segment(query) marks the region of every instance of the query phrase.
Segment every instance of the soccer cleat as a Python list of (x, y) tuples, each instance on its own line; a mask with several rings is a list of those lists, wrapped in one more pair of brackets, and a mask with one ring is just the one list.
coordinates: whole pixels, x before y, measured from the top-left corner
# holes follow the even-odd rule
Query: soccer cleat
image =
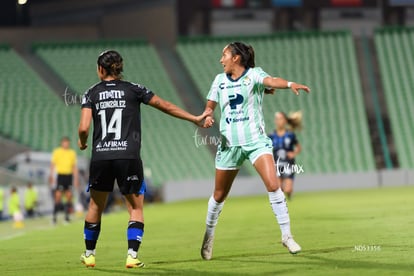
[(128, 254), (126, 262), (126, 268), (144, 268), (145, 266), (146, 265), (137, 258), (133, 258), (130, 254)]
[(87, 267), (95, 267), (95, 256), (92, 254), (88, 256), (87, 257), (85, 253), (82, 253), (81, 258), (80, 256), (80, 261)]
[(292, 236), (288, 235), (287, 235), (283, 237), (282, 238), (282, 242), (283, 246), (284, 246), (288, 249), (291, 254), (295, 254), (300, 252), (301, 250), (301, 249), (300, 245), (296, 243)]
[(206, 233), (205, 233), (201, 250), (201, 255), (204, 260), (210, 260), (212, 257), (213, 246), (214, 236), (210, 236)]

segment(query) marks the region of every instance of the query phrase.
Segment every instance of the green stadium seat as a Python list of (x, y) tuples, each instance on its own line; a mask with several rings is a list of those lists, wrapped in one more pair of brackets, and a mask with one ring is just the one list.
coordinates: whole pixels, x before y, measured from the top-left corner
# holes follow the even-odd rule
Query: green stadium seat
[[(53, 110), (53, 113), (61, 113), (68, 117), (72, 116), (72, 112), (73, 108), (66, 107), (63, 103), (17, 54), (15, 51), (7, 47), (1, 47), (0, 50), (0, 69), (2, 73), (0, 76), (0, 95), (1, 115), (0, 134), (4, 136), (29, 146), (35, 150), (49, 151), (60, 142), (60, 123), (55, 123), (57, 119), (53, 116), (47, 116), (39, 120), (40, 116), (44, 111), (44, 109)], [(37, 142), (37, 140), (44, 141), (43, 143)], [(45, 137), (52, 137), (46, 140)]]
[(414, 85), (414, 81), (412, 76), (414, 68), (414, 58), (413, 54), (414, 42), (414, 28), (384, 28), (376, 31), (375, 36), (375, 44), (379, 61), (382, 82), (390, 120), (392, 133), (395, 140), (395, 145), (400, 167), (406, 169), (410, 169), (414, 168), (414, 147), (412, 141), (414, 134), (414, 123), (412, 119), (412, 108), (414, 101), (414, 97), (411, 89)]

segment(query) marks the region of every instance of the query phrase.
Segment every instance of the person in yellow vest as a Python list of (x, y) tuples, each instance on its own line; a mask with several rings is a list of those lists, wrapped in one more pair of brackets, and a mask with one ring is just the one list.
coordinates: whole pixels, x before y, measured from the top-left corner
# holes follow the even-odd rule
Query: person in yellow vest
[(20, 202), (20, 197), (17, 191), (17, 187), (12, 187), (11, 190), (9, 199), (8, 203), (8, 207), (9, 215), (13, 218), (14, 222), (13, 227), (16, 228), (23, 228), (24, 226), (23, 221), (23, 217), (20, 207), (21, 209)]
[[(63, 137), (61, 140), (61, 146), (55, 149), (52, 154), (52, 158), (50, 168), (49, 183), (52, 188), (55, 184), (54, 199), (53, 222), (55, 225), (57, 221), (57, 214), (61, 206), (62, 196), (64, 193), (66, 200), (64, 209), (65, 211), (65, 221), (70, 223), (70, 213), (72, 210), (72, 183), (77, 188), (79, 187), (78, 176), (76, 152), (70, 148), (70, 141), (68, 137)], [(56, 182), (55, 179), (55, 174), (56, 176)]]
[(29, 182), (26, 189), (24, 199), (24, 203), (27, 217), (33, 217), (35, 213), (35, 209), (37, 204), (38, 197), (38, 193), (37, 192), (33, 186), (31, 182)]
[(4, 198), (4, 191), (0, 186), (0, 222), (3, 218)]

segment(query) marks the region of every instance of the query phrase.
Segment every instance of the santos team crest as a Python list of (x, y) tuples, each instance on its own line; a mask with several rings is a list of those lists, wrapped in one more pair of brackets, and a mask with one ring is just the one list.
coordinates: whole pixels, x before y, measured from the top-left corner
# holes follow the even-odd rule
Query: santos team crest
[(251, 81), (249, 77), (247, 76), (242, 80), (242, 84), (245, 86), (249, 86), (251, 83)]

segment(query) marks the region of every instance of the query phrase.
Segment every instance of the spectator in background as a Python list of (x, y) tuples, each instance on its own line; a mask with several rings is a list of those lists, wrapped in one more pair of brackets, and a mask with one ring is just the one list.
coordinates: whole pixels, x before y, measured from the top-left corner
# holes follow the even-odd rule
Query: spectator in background
[(24, 227), (23, 220), (23, 216), (21, 212), (20, 198), (16, 187), (12, 187), (11, 190), (9, 199), (8, 204), (9, 215), (13, 218), (14, 222), (13, 227), (16, 228), (22, 228)]
[(25, 208), (27, 217), (33, 217), (35, 214), (35, 209), (37, 204), (38, 198), (38, 194), (31, 182), (28, 182), (27, 188), (25, 192), (24, 201)]
[(0, 221), (2, 220), (4, 207), (4, 191), (0, 186)]
[(50, 169), (49, 183), (52, 187), (55, 183), (54, 178), (55, 173), (57, 173), (56, 186), (54, 193), (54, 202), (53, 219), (53, 223), (56, 224), (57, 220), (57, 214), (60, 208), (62, 200), (62, 196), (64, 192), (66, 198), (65, 213), (65, 221), (68, 222), (70, 221), (70, 214), (73, 208), (72, 205), (72, 181), (77, 189), (79, 186), (78, 179), (78, 175), (76, 154), (74, 150), (70, 148), (70, 141), (68, 137), (63, 137), (61, 140), (61, 146), (53, 151)]

